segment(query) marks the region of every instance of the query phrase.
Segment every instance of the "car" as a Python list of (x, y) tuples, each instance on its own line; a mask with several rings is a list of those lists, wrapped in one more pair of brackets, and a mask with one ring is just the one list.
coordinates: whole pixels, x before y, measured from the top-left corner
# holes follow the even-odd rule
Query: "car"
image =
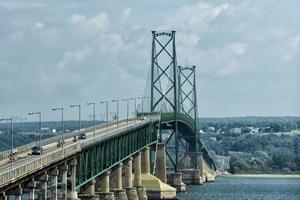
[(80, 139), (86, 139), (86, 134), (84, 133), (80, 133), (79, 138)]
[(32, 155), (39, 155), (43, 154), (44, 150), (42, 146), (36, 146), (32, 147), (31, 151), (32, 149)]

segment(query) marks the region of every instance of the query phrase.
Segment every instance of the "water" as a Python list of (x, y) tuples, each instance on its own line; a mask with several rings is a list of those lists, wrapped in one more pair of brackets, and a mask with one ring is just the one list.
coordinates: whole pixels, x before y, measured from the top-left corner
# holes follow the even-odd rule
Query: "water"
[(300, 200), (300, 179), (284, 178), (262, 178), (228, 177), (217, 177), (215, 182), (211, 183), (207, 183), (203, 185), (199, 186), (194, 185), (192, 186), (187, 186), (187, 192), (178, 195), (179, 200)]

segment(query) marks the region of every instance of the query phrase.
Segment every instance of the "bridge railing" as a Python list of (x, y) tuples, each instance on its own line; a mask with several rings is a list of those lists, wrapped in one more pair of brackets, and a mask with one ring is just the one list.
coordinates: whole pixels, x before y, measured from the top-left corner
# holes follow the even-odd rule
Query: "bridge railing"
[(105, 140), (110, 137), (114, 137), (114, 136), (119, 134), (128, 129), (133, 129), (148, 123), (152, 120), (158, 119), (158, 117), (152, 116), (142, 122), (128, 126), (122, 127), (115, 130), (109, 131), (109, 134), (98, 135), (98, 136), (85, 140), (80, 140), (76, 144), (72, 144), (62, 148), (55, 150), (52, 152), (45, 155), (38, 156), (36, 159), (12, 168), (8, 168), (4, 171), (0, 173), (0, 188), (10, 183), (14, 182), (14, 181), (34, 172), (39, 170), (49, 165), (79, 152), (82, 148), (99, 142)]
[[(26, 152), (32, 150), (30, 149), (36, 145), (36, 142), (33, 142), (31, 143), (17, 147), (18, 153), (19, 154)], [(61, 140), (61, 135), (57, 135), (40, 141), (42, 146), (58, 141), (60, 138)], [(0, 152), (0, 161), (8, 158), (11, 153), (11, 149), (8, 150)], [(70, 138), (74, 136), (74, 134), (78, 133), (78, 129), (74, 131), (68, 133), (64, 133), (64, 137), (65, 139)], [(93, 127), (89, 127), (87, 128), (81, 130), (81, 131), (86, 133), (92, 131), (93, 129)], [(104, 124), (97, 125), (96, 128), (97, 129), (104, 128), (106, 125), (106, 123), (102, 123)], [(109, 126), (113, 125), (117, 123), (116, 121), (110, 121), (112, 122), (108, 123)], [(123, 119), (118, 122), (121, 123), (127, 120), (128, 119)], [(135, 118), (130, 118), (129, 121), (135, 120)]]
[(16, 167), (10, 168), (9, 168), (3, 172), (0, 173), (0, 187), (4, 186), (10, 183), (15, 181), (15, 180), (23, 177), (30, 173), (32, 173), (46, 166), (51, 164), (80, 151), (80, 145), (81, 144), (77, 143), (66, 147), (62, 149), (58, 149), (53, 152), (50, 154), (38, 156), (37, 158), (27, 163), (22, 164)]

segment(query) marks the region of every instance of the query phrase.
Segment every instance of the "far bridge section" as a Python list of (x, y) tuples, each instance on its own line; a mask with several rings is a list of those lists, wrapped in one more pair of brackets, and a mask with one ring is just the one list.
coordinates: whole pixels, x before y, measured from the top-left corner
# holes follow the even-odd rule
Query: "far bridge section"
[[(186, 190), (185, 184), (202, 184), (208, 181), (214, 181), (216, 167), (205, 146), (202, 142), (198, 124), (198, 111), (196, 94), (195, 67), (191, 66), (182, 67), (177, 65), (175, 42), (175, 31), (167, 32), (158, 32), (152, 31), (152, 48), (150, 73), (147, 80), (144, 94), (138, 107), (133, 118), (128, 119), (128, 98), (127, 102), (127, 119), (119, 120), (119, 114), (116, 118), (118, 122), (111, 122), (105, 126), (96, 126), (96, 129), (88, 128), (84, 130), (87, 139), (73, 140), (73, 133), (65, 134), (65, 141), (64, 145), (57, 147), (58, 137), (41, 141), (45, 153), (38, 155), (31, 155), (30, 151), (33, 144), (29, 144), (21, 147), (16, 160), (12, 163), (8, 161), (9, 152), (0, 153), (0, 200), (13, 199), (74, 200), (80, 199), (85, 200), (94, 200), (99, 199), (114, 200), (176, 199), (176, 192), (182, 192)], [(119, 100), (112, 100), (118, 104)]]

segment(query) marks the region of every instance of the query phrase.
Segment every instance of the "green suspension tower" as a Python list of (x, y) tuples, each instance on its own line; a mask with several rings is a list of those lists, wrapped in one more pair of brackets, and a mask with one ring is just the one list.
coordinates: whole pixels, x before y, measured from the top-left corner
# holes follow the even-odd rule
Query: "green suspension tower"
[(171, 159), (171, 156), (167, 153), (173, 164), (176, 172), (178, 171), (179, 137), (177, 117), (177, 114), (179, 110), (178, 101), (178, 72), (176, 55), (175, 38), (175, 31), (164, 31), (160, 32), (152, 31), (152, 43), (151, 66), (151, 106), (151, 112), (159, 112), (161, 109), (163, 113), (173, 113), (174, 121), (172, 133), (170, 137), (175, 136), (175, 161)]
[(190, 144), (192, 145), (195, 152), (199, 152), (200, 151), (199, 144), (200, 139), (198, 123), (197, 121), (198, 117), (197, 97), (196, 90), (196, 81), (195, 66), (178, 66), (179, 76), (178, 75), (179, 95), (179, 111), (187, 116), (193, 121), (194, 125), (194, 131), (196, 140), (192, 139), (190, 140), (195, 142), (194, 144)]

